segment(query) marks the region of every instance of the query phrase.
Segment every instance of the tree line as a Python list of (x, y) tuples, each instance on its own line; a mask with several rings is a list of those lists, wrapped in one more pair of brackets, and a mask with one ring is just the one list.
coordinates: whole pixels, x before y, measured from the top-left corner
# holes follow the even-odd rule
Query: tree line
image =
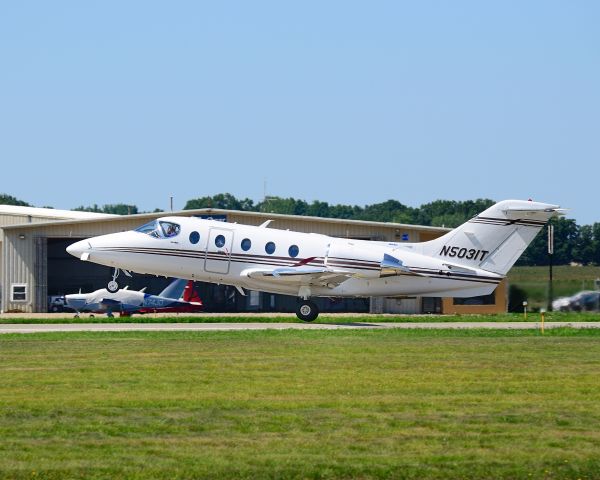
[[(187, 200), (184, 210), (209, 208), (309, 216), (357, 220), (388, 222), (455, 228), (495, 203), (492, 199), (481, 199), (461, 201), (438, 200), (424, 204), (419, 207), (411, 207), (394, 200), (362, 206), (355, 205), (333, 204), (316, 200), (312, 202), (294, 198), (268, 197), (258, 203), (249, 198), (239, 199), (228, 193), (213, 195)], [(573, 263), (600, 265), (600, 222), (589, 225), (577, 225), (574, 219), (560, 218), (551, 221), (555, 228), (554, 263), (558, 265)], [(544, 227), (519, 260), (518, 265), (547, 265), (549, 261), (547, 250), (547, 227)], [(79, 206), (73, 210), (125, 215), (141, 213), (136, 205), (118, 203), (99, 206)], [(0, 204), (31, 206), (30, 204), (7, 194), (0, 194)]]
[[(191, 199), (186, 204), (184, 209), (212, 208), (298, 215), (334, 218), (388, 222), (455, 228), (497, 202), (490, 199), (481, 199), (461, 201), (445, 200), (438, 200), (415, 207), (407, 206), (396, 200), (392, 200), (365, 206), (335, 204), (319, 201), (308, 202), (294, 198), (268, 197), (256, 204), (251, 198), (239, 199), (228, 193)], [(551, 220), (555, 230), (554, 235), (555, 241), (553, 262), (558, 265), (576, 263), (600, 265), (600, 223), (579, 226), (573, 219), (556, 218)], [(518, 265), (548, 265), (547, 236), (548, 227), (545, 226), (518, 261)]]

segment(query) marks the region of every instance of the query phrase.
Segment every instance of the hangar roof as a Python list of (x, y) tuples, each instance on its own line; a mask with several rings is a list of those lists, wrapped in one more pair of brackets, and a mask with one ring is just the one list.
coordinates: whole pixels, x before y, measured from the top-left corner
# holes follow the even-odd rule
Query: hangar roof
[(82, 219), (105, 218), (114, 217), (119, 215), (90, 212), (66, 210), (61, 210), (50, 208), (43, 208), (9, 205), (0, 205), (0, 215), (29, 216), (41, 218), (70, 219)]
[(225, 215), (233, 215), (276, 220), (280, 219), (291, 220), (289, 219), (311, 222), (324, 223), (349, 224), (378, 227), (397, 228), (443, 233), (451, 230), (443, 227), (424, 226), (398, 223), (356, 220), (293, 215), (258, 212), (207, 208), (205, 209), (183, 210), (175, 212), (160, 212), (137, 214), (124, 216), (120, 215), (96, 214), (101, 216), (86, 218), (53, 221), (38, 223), (33, 223), (5, 226), (1, 227), (6, 230), (39, 228), (48, 225), (58, 226), (58, 225), (81, 224), (107, 222), (139, 219), (140, 225), (148, 220), (168, 216)]

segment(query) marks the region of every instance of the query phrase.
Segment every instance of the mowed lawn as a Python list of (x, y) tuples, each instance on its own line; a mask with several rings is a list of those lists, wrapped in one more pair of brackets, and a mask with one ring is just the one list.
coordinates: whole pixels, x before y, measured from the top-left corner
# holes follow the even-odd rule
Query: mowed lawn
[(476, 331), (368, 330), (360, 331), (315, 331), (96, 333), (18, 335), (0, 336), (0, 478), (524, 478), (598, 478), (600, 474), (600, 331), (551, 330), (543, 336), (537, 331)]

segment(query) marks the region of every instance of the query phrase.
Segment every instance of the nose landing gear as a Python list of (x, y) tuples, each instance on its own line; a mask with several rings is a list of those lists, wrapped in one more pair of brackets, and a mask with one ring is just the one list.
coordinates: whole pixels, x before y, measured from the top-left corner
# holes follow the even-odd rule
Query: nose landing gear
[[(117, 268), (115, 268), (112, 279), (108, 284), (107, 286), (107, 290), (112, 293), (114, 293), (118, 291), (120, 287), (116, 279), (117, 279), (121, 271), (121, 269)], [(131, 277), (131, 274), (126, 270), (122, 270), (124, 274), (128, 276), (129, 277)]]

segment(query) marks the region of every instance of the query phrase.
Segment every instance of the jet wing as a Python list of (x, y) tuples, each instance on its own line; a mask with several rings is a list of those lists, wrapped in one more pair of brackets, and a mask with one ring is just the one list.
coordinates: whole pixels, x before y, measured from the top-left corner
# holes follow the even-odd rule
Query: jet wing
[(278, 283), (278, 282), (293, 283), (300, 285), (318, 285), (327, 286), (332, 288), (342, 283), (352, 276), (353, 272), (341, 271), (326, 267), (295, 266), (297, 267), (285, 267), (270, 269), (263, 269), (259, 268), (242, 271), (242, 275), (253, 279)]

